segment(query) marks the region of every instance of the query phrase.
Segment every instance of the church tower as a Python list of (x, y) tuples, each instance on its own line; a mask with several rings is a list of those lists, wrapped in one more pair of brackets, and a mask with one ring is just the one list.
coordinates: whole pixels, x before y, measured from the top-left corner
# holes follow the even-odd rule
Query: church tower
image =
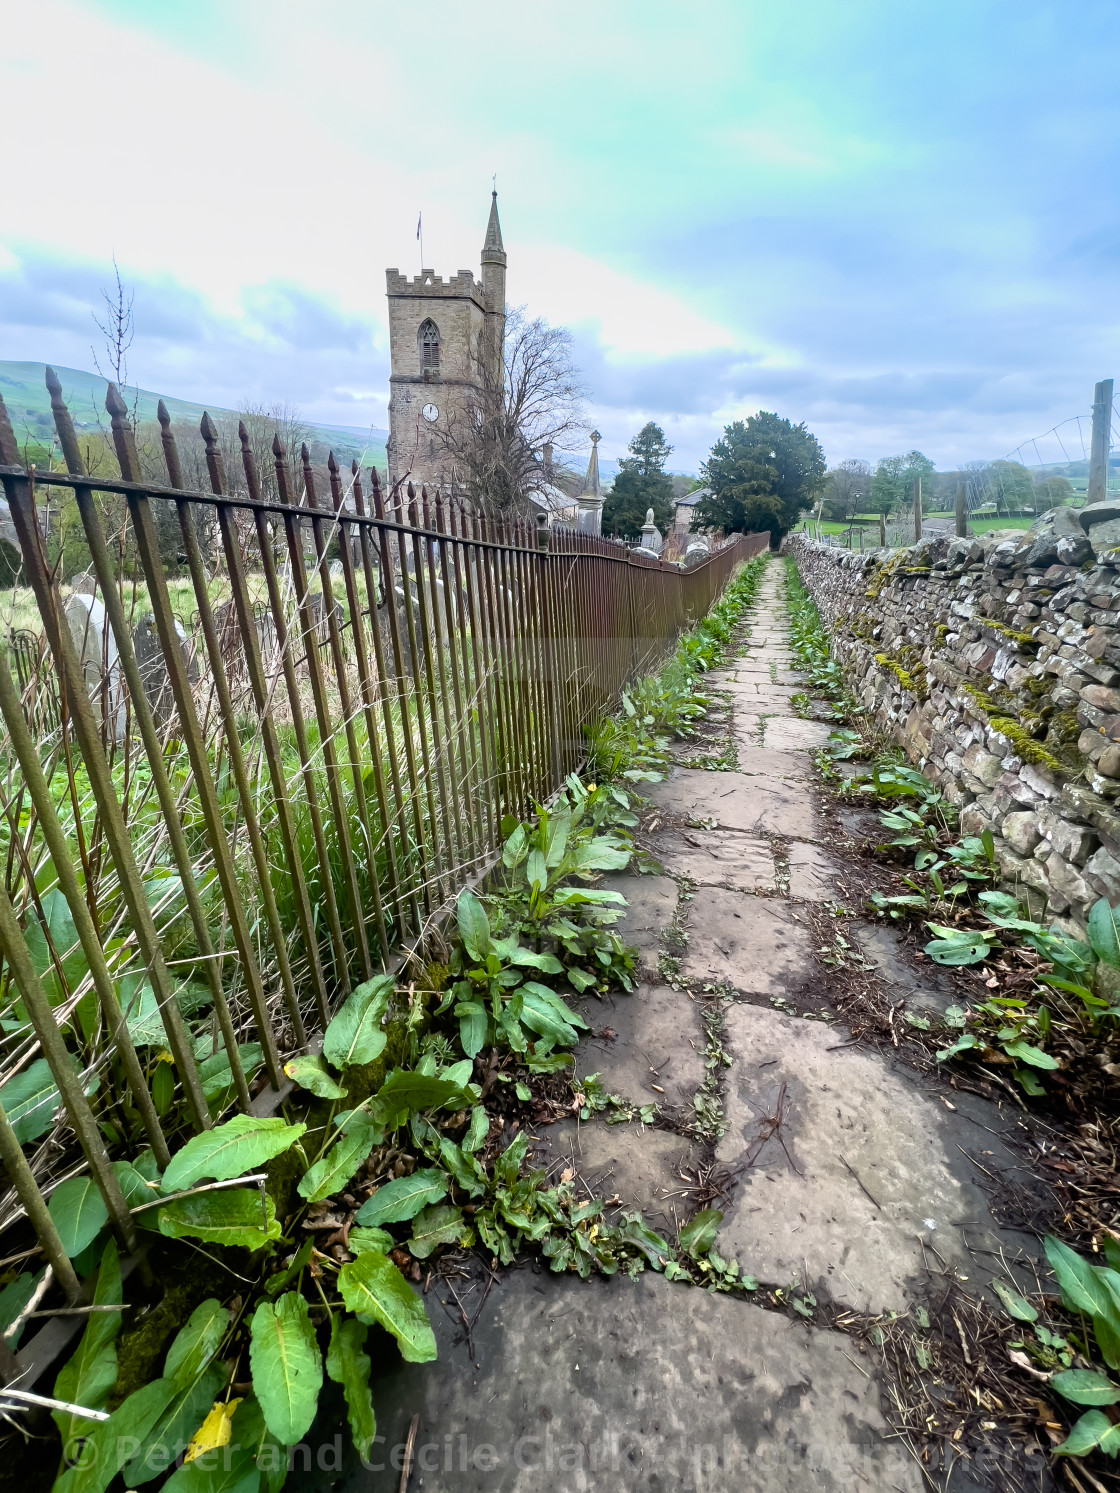
[(390, 486), (404, 478), (433, 489), (455, 481), (447, 446), (472, 423), (486, 389), (500, 387), (505, 319), (505, 282), (507, 265), (494, 191), (482, 253), (480, 281), (467, 269), (446, 281), (429, 268), (410, 280), (395, 268), (386, 270), (391, 362), (387, 457)]

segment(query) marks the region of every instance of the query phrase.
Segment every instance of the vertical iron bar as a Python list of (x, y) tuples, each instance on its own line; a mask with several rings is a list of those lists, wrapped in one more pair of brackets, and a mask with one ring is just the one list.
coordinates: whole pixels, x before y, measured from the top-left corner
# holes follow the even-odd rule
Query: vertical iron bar
[(81, 1291), (80, 1283), (63, 1245), (52, 1217), (5, 1111), (0, 1104), (0, 1157), (12, 1185), (42, 1246), (56, 1279), (70, 1302), (77, 1301)]

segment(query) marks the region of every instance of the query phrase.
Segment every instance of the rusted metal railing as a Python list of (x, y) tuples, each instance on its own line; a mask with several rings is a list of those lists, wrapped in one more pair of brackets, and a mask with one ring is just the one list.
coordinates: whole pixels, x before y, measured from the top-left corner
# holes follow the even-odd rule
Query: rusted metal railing
[[(39, 623), (0, 647), (0, 715), (6, 735), (0, 919), (1, 977), (13, 1003), (0, 1061), (4, 1094), (32, 1093), (22, 1106), (0, 1105), (0, 1149), (11, 1190), (0, 1202), (0, 1231), (26, 1213), (62, 1283), (77, 1288), (42, 1201), (66, 1178), (89, 1170), (123, 1244), (133, 1243), (132, 1219), (108, 1155), (116, 1139), (147, 1145), (166, 1164), (168, 1123), (203, 1129), (230, 1104), (248, 1111), (262, 1090), (281, 1088), (283, 1059), (306, 1045), (353, 983), (391, 965), (500, 845), (503, 818), (526, 815), (582, 763), (588, 728), (616, 707), (620, 692), (710, 607), (738, 565), (766, 546), (767, 536), (738, 536), (689, 569), (638, 556), (616, 542), (477, 513), (455, 498), (407, 489), (383, 496), (375, 473), (314, 470), (305, 447), (298, 473), (274, 442), (275, 501), (266, 501), (244, 426), (237, 482), (231, 481), (213, 422), (201, 421), (210, 491), (188, 490), (167, 411), (159, 411), (164, 483), (145, 473), (122, 398), (111, 384), (106, 402), (120, 476), (89, 475), (58, 381), (47, 371), (65, 474), (24, 469), (0, 400), (0, 474)], [(61, 587), (37, 505), (44, 490), (77, 516), (92, 565), (80, 588)], [(39, 1111), (33, 1107), (35, 1073), (47, 1084)]]

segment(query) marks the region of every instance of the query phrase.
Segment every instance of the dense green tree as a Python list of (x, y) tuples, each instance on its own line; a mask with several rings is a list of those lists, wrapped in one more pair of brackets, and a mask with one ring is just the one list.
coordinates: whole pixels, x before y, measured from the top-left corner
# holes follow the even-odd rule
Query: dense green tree
[(772, 412), (761, 411), (745, 420), (729, 424), (702, 467), (702, 475), (712, 494), (696, 505), (696, 522), (703, 527), (723, 529), (728, 532), (770, 532), (774, 541), (790, 530), (815, 497), (825, 480), (826, 466), (822, 448), (803, 422), (796, 425)]
[(655, 522), (663, 533), (673, 522), (673, 480), (665, 471), (665, 463), (673, 448), (667, 443), (662, 427), (649, 421), (629, 443), (630, 456), (621, 460), (619, 472), (605, 500), (602, 521), (603, 532), (630, 536), (638, 534), (645, 521), (647, 510), (653, 509)]
[(1052, 507), (1056, 507), (1068, 501), (1073, 493), (1072, 483), (1065, 477), (1058, 474), (1039, 478), (1034, 481), (1035, 511), (1042, 512)]
[(906, 453), (881, 459), (878, 463), (871, 479), (870, 496), (872, 510), (885, 515), (913, 505), (913, 481), (921, 476), (924, 488), (934, 472), (934, 463), (920, 451), (912, 450)]
[(829, 470), (822, 493), (823, 515), (831, 521), (849, 522), (865, 509), (869, 494), (871, 478), (871, 469), (868, 462), (858, 459), (847, 459)]

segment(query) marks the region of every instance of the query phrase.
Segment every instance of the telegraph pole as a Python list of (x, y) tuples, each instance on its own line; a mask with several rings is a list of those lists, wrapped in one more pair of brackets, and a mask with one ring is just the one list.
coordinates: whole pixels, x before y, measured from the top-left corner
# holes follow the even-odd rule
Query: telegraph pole
[(968, 531), (965, 483), (960, 483), (957, 488), (955, 500), (955, 533), (957, 537), (967, 537)]
[(922, 512), (921, 479), (920, 473), (914, 480), (913, 487), (913, 503), (915, 543), (920, 543), (922, 536)]
[(1104, 501), (1107, 495), (1108, 462), (1113, 394), (1113, 379), (1108, 379), (1096, 383), (1094, 396), (1087, 504)]

